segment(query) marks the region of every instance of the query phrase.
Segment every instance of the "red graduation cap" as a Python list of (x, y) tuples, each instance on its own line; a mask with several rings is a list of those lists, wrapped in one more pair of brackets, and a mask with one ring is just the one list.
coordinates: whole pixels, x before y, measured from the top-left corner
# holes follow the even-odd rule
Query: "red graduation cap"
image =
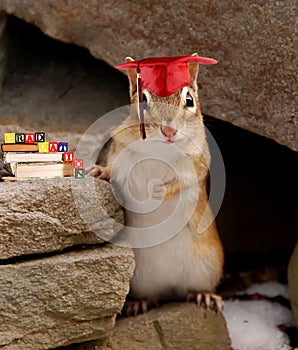
[(196, 56), (170, 56), (166, 57), (152, 57), (117, 65), (116, 68), (126, 70), (137, 69), (137, 85), (139, 108), (140, 127), (142, 139), (146, 138), (144, 123), (144, 118), (142, 104), (142, 87), (146, 88), (150, 91), (159, 96), (164, 97), (168, 96), (185, 87), (190, 85), (190, 78), (188, 66), (189, 63), (208, 64), (215, 64), (218, 62), (211, 58)]

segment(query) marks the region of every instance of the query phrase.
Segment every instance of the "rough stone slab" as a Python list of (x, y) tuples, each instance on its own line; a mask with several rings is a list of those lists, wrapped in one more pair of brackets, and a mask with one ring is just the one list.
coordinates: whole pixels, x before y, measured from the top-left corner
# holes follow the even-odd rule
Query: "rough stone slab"
[(231, 350), (231, 342), (228, 333), (225, 320), (222, 314), (217, 314), (212, 311), (207, 311), (191, 303), (172, 303), (157, 309), (154, 309), (143, 315), (121, 319), (117, 321), (109, 340), (103, 345), (99, 342), (93, 342), (72, 346), (64, 350), (155, 350), (161, 349), (182, 350)]
[(288, 276), (289, 290), (292, 309), (296, 323), (296, 324), (298, 328), (298, 241), (297, 243), (291, 258), (288, 269)]
[(130, 250), (112, 246), (64, 254), (37, 260), (0, 266), (0, 348), (7, 350), (32, 350), (47, 349), (68, 344), (106, 337), (113, 326), (116, 314), (120, 312), (129, 288), (129, 282), (133, 272), (134, 264), (133, 254)]
[(24, 255), (57, 251), (67, 247), (83, 244), (101, 243), (106, 239), (112, 238), (118, 230), (118, 222), (122, 222), (123, 218), (119, 204), (115, 201), (108, 183), (88, 177), (84, 180), (77, 180), (70, 178), (21, 181), (10, 183), (0, 182), (0, 259), (5, 259), (17, 256)]
[(67, 42), (75, 43), (88, 48), (93, 55), (108, 62), (112, 65), (123, 62), (124, 57), (128, 54), (139, 58), (162, 55), (183, 55), (197, 52), (202, 55), (214, 57), (220, 62), (216, 67), (202, 67), (199, 79), (200, 82), (203, 112), (273, 139), (296, 150), (298, 149), (296, 107), (296, 70), (294, 36), (296, 5), (294, 1), (252, 1), (232, 2), (203, 0), (199, 1), (185, 0), (182, 7), (180, 0), (167, 1), (151, 0), (146, 2), (146, 6), (141, 2), (119, 2), (115, 7), (108, 2), (101, 0), (85, 2), (74, 0), (68, 2), (36, 0), (0, 0), (0, 9), (33, 23), (51, 37)]

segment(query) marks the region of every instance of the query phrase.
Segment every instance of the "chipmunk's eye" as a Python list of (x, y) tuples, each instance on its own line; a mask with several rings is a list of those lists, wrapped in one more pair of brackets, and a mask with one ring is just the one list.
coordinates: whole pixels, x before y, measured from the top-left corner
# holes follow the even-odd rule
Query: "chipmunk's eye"
[(190, 108), (193, 107), (194, 107), (194, 102), (193, 97), (188, 93), (190, 92), (187, 92), (186, 97), (186, 107)]

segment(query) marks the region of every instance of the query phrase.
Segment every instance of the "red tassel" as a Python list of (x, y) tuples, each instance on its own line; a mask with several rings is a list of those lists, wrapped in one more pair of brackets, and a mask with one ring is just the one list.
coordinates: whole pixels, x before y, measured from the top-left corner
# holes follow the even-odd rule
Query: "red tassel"
[(142, 89), (142, 82), (140, 73), (140, 69), (138, 66), (137, 71), (137, 84), (138, 102), (138, 109), (140, 128), (140, 132), (142, 140), (146, 139), (146, 134), (144, 120), (143, 98)]

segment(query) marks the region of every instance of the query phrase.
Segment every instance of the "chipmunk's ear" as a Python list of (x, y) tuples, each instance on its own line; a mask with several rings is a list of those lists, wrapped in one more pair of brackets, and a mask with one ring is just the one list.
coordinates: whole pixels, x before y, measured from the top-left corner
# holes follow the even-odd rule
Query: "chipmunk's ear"
[[(189, 63), (189, 67), (190, 81), (190, 85), (197, 93), (198, 88), (197, 84), (197, 80), (199, 69), (199, 64), (197, 63)], [(191, 55), (194, 56), (198, 56), (197, 52)]]
[[(136, 69), (129, 69), (127, 72), (130, 85), (130, 97), (132, 97), (135, 93), (137, 90), (137, 76)], [(125, 58), (125, 63), (129, 63), (135, 61), (133, 58), (128, 56), (128, 57)]]

